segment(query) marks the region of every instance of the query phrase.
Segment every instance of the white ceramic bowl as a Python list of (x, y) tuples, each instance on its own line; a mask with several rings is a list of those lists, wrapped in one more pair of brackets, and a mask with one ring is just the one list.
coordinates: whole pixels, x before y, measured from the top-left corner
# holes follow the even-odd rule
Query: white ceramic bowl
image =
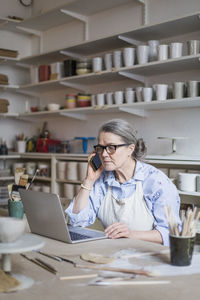
[(60, 109), (60, 105), (56, 103), (49, 103), (47, 106), (48, 110), (51, 111), (59, 110)]
[(0, 217), (0, 242), (5, 243), (13, 242), (17, 240), (24, 232), (25, 230), (25, 222), (24, 220), (11, 217)]

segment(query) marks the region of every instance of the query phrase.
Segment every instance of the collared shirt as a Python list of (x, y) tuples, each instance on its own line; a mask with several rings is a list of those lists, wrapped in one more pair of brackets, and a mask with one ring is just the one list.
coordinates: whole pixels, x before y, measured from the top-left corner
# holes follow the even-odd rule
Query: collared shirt
[(175, 217), (180, 227), (179, 208), (180, 210), (180, 198), (177, 190), (175, 186), (167, 176), (160, 170), (146, 163), (140, 161), (136, 161), (136, 166), (133, 178), (124, 183), (120, 183), (115, 179), (114, 172), (110, 171), (103, 171), (99, 178), (96, 180), (90, 193), (88, 205), (77, 214), (72, 213), (73, 205), (73, 200), (66, 210), (70, 222), (72, 226), (88, 226), (93, 224), (98, 214), (98, 211), (103, 200), (108, 190), (108, 186), (112, 186), (112, 195), (118, 199), (129, 198), (136, 190), (136, 181), (142, 181), (143, 191), (144, 196), (148, 208), (152, 214), (155, 220), (154, 223), (154, 229), (159, 231), (162, 237), (164, 245), (169, 245), (169, 233), (168, 224), (165, 213), (164, 206), (169, 206), (173, 211)]

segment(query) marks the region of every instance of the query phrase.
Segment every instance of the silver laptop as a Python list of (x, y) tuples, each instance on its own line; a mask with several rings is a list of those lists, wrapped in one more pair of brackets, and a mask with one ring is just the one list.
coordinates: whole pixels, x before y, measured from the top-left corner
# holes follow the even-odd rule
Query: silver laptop
[(52, 194), (21, 189), (19, 191), (23, 204), (25, 213), (32, 233), (37, 234), (68, 243), (75, 243), (107, 238), (104, 232), (96, 230), (80, 227), (76, 227), (68, 226), (65, 217), (59, 196), (55, 194)]

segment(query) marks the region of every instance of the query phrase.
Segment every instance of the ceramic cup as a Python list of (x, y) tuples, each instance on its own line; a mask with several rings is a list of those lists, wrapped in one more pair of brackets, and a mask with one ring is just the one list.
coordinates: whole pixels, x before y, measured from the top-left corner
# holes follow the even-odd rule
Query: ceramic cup
[(184, 43), (174, 42), (176, 43), (171, 43), (170, 46), (170, 59), (171, 57), (173, 59), (178, 58), (182, 56), (183, 44)]
[(78, 178), (81, 182), (82, 181), (84, 180), (86, 176), (88, 163), (86, 162), (79, 162), (78, 165)]
[(139, 102), (143, 101), (142, 92), (143, 87), (137, 87), (135, 88), (136, 94), (136, 98), (137, 102)]
[(116, 91), (115, 90), (114, 95), (115, 104), (119, 105), (123, 103), (123, 91)]
[(199, 192), (200, 192), (200, 173), (198, 176), (197, 174), (196, 181), (196, 191)]
[(91, 95), (91, 104), (92, 106), (96, 106), (96, 95)]
[(112, 55), (113, 57), (112, 53), (106, 53), (104, 56), (104, 60), (105, 68), (107, 71), (111, 71), (112, 69)]
[(151, 87), (144, 87), (142, 90), (142, 94), (143, 100), (144, 102), (148, 102), (152, 101), (153, 93), (153, 88)]
[(149, 61), (156, 61), (158, 58), (158, 51), (159, 41), (157, 40), (150, 40), (148, 41), (149, 49)]
[(175, 266), (187, 266), (191, 264), (191, 260), (192, 260), (194, 246), (195, 240), (195, 236), (191, 237), (174, 236), (170, 235), (170, 254), (171, 264)]
[(118, 50), (119, 51), (114, 51), (113, 54), (113, 62), (114, 68), (118, 69), (122, 67), (122, 51)]
[(123, 51), (123, 57), (124, 65), (125, 67), (129, 67), (133, 65), (134, 65), (135, 57), (135, 48), (131, 47), (126, 47), (128, 48), (124, 48)]
[(130, 104), (134, 102), (135, 98), (135, 91), (133, 90), (125, 90), (125, 102)]
[(78, 180), (78, 171), (77, 164), (79, 163), (72, 161), (68, 161), (66, 164), (66, 179), (69, 180)]
[(65, 183), (64, 184), (64, 197), (68, 199), (73, 199), (75, 193), (74, 192), (74, 186), (73, 184)]
[(180, 99), (184, 97), (185, 95), (186, 88), (185, 83), (186, 82), (174, 82), (173, 85), (173, 98), (176, 99)]
[(98, 72), (102, 71), (102, 57), (94, 57), (92, 61), (92, 64), (93, 72)]
[(178, 188), (182, 191), (191, 192), (195, 192), (196, 190), (196, 178), (198, 174), (192, 173), (179, 173), (178, 176)]
[(188, 97), (198, 97), (199, 95), (199, 88), (200, 82), (198, 81), (197, 81), (191, 80), (193, 81), (188, 81), (187, 84)]
[(200, 53), (200, 40), (189, 40), (191, 41), (187, 41), (188, 53), (188, 55), (195, 55)]
[(167, 60), (168, 58), (168, 45), (164, 44), (160, 45), (158, 47), (158, 60), (160, 61)]
[(96, 102), (98, 106), (104, 106), (105, 104), (105, 94), (104, 93), (100, 93), (96, 95)]
[(156, 96), (156, 100), (160, 101), (165, 100), (167, 99), (168, 89), (168, 85), (164, 84), (156, 84), (155, 86)]
[(58, 179), (63, 180), (67, 179), (66, 178), (66, 164), (68, 164), (64, 161), (58, 161), (57, 166), (57, 173)]
[(26, 141), (17, 141), (16, 145), (17, 149), (17, 152), (20, 153), (25, 153), (26, 151)]
[(43, 185), (41, 189), (43, 191), (41, 192), (50, 193), (50, 186), (46, 185)]
[(33, 176), (35, 174), (36, 168), (36, 163), (34, 162), (27, 162), (25, 166), (26, 168), (26, 173), (31, 176)]
[(137, 57), (138, 64), (144, 64), (148, 63), (149, 59), (149, 48), (151, 48), (147, 45), (141, 45), (137, 46), (137, 51), (136, 49)]
[(109, 105), (113, 105), (113, 92), (110, 92), (106, 93), (106, 104)]
[(24, 168), (24, 163), (14, 163), (13, 166), (13, 174), (15, 174), (15, 170), (18, 168)]

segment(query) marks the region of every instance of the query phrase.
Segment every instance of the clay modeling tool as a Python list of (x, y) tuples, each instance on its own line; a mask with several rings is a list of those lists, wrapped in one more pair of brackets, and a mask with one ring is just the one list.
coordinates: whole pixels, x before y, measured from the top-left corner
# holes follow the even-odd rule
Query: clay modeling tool
[(40, 254), (53, 259), (58, 261), (62, 261), (62, 259), (56, 256), (42, 251), (38, 250), (34, 250), (34, 252), (40, 253)]

